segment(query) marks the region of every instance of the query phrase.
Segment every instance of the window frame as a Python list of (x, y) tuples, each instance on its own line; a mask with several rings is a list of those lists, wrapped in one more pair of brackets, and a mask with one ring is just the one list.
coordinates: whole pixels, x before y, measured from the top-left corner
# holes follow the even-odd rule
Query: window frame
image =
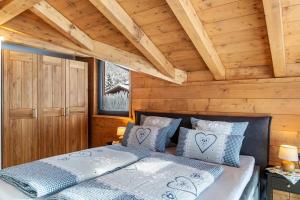
[[(118, 116), (121, 117), (130, 117), (131, 109), (131, 73), (128, 69), (129, 77), (129, 96), (128, 98), (129, 102), (128, 111), (106, 111), (101, 109), (103, 106), (103, 97), (105, 90), (105, 61), (98, 60), (97, 62), (98, 72), (98, 115)], [(120, 66), (119, 66), (120, 65), (114, 64), (116, 65), (119, 67), (124, 68)]]

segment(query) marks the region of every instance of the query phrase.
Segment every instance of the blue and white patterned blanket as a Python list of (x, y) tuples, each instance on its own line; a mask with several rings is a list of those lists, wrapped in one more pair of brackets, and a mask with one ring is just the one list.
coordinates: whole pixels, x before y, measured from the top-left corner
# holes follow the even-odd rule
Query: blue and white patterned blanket
[(106, 173), (122, 168), (150, 155), (150, 152), (146, 150), (142, 150), (114, 145), (112, 146), (100, 147), (52, 157), (4, 169), (0, 171), (0, 179), (1, 179), (14, 186), (26, 194), (31, 197), (39, 197), (54, 193), (89, 179), (95, 178)]
[(219, 175), (223, 172), (223, 168), (219, 165), (212, 165), (201, 161), (170, 155), (155, 153), (150, 157), (145, 158), (135, 163), (117, 171), (83, 183), (67, 189), (53, 196), (48, 198), (48, 200), (161, 200), (193, 200), (199, 197), (200, 193), (212, 184)]

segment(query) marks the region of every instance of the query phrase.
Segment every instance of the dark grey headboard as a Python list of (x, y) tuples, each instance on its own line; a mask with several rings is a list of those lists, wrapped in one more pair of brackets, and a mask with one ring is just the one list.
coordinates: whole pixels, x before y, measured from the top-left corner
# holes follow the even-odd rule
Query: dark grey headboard
[[(254, 157), (256, 161), (256, 165), (259, 165), (263, 171), (267, 167), (269, 158), (269, 141), (270, 129), (271, 117), (269, 116), (258, 117), (230, 116), (217, 116), (207, 115), (187, 114), (165, 113), (158, 113), (150, 112), (136, 111), (136, 124), (139, 124), (141, 115), (156, 116), (175, 118), (182, 118), (181, 127), (192, 128), (190, 120), (191, 117), (202, 119), (212, 120), (216, 121), (239, 122), (248, 121), (249, 123), (245, 133), (245, 137), (241, 151), (241, 155), (249, 155)], [(172, 142), (177, 143), (179, 131), (178, 129), (172, 139), (171, 138)]]

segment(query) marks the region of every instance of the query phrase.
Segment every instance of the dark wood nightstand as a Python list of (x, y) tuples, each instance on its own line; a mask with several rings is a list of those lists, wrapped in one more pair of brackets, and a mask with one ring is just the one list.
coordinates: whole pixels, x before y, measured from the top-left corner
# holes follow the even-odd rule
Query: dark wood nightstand
[(300, 200), (300, 182), (299, 182), (294, 185), (282, 176), (274, 173), (267, 172), (267, 200)]

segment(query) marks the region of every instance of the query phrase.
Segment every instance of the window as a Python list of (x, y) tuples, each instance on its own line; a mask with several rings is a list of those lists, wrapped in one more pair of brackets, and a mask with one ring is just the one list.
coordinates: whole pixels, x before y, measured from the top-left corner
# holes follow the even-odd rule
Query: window
[(130, 98), (130, 74), (129, 70), (123, 68), (115, 64), (105, 61), (100, 61), (99, 64), (99, 114), (112, 115), (125, 116), (129, 116)]

